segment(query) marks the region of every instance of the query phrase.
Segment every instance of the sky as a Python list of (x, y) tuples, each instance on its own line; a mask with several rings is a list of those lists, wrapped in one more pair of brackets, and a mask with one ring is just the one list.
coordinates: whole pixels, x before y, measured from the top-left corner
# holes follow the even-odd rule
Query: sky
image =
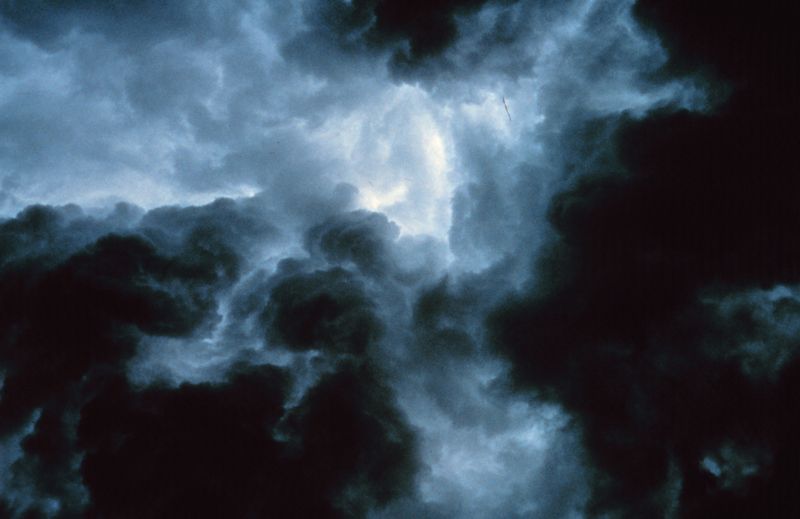
[(0, 0), (0, 518), (486, 518), (610, 518), (798, 517), (800, 358), (800, 192), (797, 18), (783, 1), (757, 7), (735, 2), (674, 0), (218, 0)]

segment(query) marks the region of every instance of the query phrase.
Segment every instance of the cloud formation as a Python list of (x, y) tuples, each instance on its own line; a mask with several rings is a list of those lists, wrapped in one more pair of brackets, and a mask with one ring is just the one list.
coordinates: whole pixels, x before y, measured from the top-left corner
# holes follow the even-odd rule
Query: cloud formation
[(749, 7), (716, 2), (487, 0), (412, 2), (390, 0), (169, 2), (0, 1), (0, 510), (2, 517), (425, 517), (514, 518), (797, 516), (790, 493), (797, 483), (797, 332), (800, 315), (796, 141), (797, 41), (794, 22), (781, 6)]
[[(683, 4), (641, 2), (635, 12), (663, 33), (672, 53), (667, 69), (687, 71), (702, 62), (701, 72), (729, 85), (726, 97), (712, 113), (660, 110), (641, 120), (626, 120), (607, 141), (618, 164), (598, 164), (594, 173), (582, 176), (550, 202), (549, 219), (559, 236), (538, 259), (536, 289), (494, 314), (498, 345), (512, 358), (517, 380), (568, 406), (580, 418), (591, 458), (605, 476), (596, 480), (591, 510), (628, 517), (658, 515), (670, 506), (681, 517), (787, 515), (794, 509), (783, 490), (795, 480), (794, 444), (786, 439), (799, 425), (789, 410), (794, 394), (795, 347), (775, 336), (783, 326), (776, 319), (796, 320), (791, 304), (798, 279), (797, 259), (796, 156), (787, 123), (797, 109), (783, 91), (797, 81), (793, 67), (769, 61), (778, 51), (791, 54), (789, 27), (768, 8), (747, 21), (738, 8), (713, 9), (721, 15), (713, 27), (702, 22), (705, 11)], [(740, 54), (741, 41), (759, 41)]]

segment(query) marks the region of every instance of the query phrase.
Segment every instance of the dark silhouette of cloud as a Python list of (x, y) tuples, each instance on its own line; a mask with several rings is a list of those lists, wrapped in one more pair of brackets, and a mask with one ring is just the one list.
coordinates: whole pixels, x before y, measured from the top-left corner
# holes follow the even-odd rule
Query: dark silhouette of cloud
[(400, 235), (397, 225), (387, 219), (385, 215), (363, 211), (355, 211), (345, 214), (337, 215), (310, 229), (306, 239), (308, 248), (313, 252), (318, 252), (330, 262), (355, 265), (360, 271), (380, 275), (393, 269), (391, 253), (393, 242)]
[(395, 51), (395, 59), (412, 62), (439, 54), (459, 38), (456, 16), (472, 14), (490, 0), (438, 0), (430, 2), (419, 1), (373, 0), (357, 0), (352, 2), (339, 1), (330, 3), (321, 3), (307, 9), (307, 16), (315, 22), (331, 31), (342, 45), (352, 45), (356, 40), (368, 46), (385, 46), (404, 43), (405, 49)]
[[(629, 517), (660, 516), (674, 498), (680, 517), (791, 515), (796, 512), (784, 489), (796, 480), (795, 446), (785, 437), (800, 424), (789, 411), (796, 360), (793, 344), (778, 346), (787, 360), (772, 378), (754, 377), (741, 356), (742, 343), (755, 342), (753, 356), (769, 355), (774, 317), (755, 314), (746, 304), (723, 320), (713, 302), (722, 296), (798, 283), (800, 253), (794, 238), (800, 218), (794, 199), (798, 189), (794, 132), (787, 131), (798, 108), (784, 93), (797, 82), (797, 66), (776, 57), (797, 48), (790, 26), (774, 7), (752, 10), (739, 7), (644, 1), (635, 11), (663, 35), (672, 52), (668, 70), (694, 71), (699, 64), (732, 87), (727, 99), (709, 114), (662, 109), (641, 120), (625, 120), (605, 144), (619, 160), (617, 168), (595, 164), (596, 171), (578, 179), (550, 202), (549, 219), (559, 236), (538, 259), (536, 289), (515, 302), (503, 304), (492, 319), (499, 346), (512, 358), (517, 382), (537, 388), (542, 396), (565, 404), (581, 422), (591, 460), (598, 469), (591, 511)], [(727, 462), (719, 449), (731, 453)]]
[(382, 324), (374, 311), (374, 303), (368, 299), (358, 279), (341, 268), (327, 271), (317, 271), (310, 274), (298, 274), (282, 280), (271, 291), (269, 301), (264, 311), (268, 339), (297, 350), (329, 350), (333, 352), (363, 355), (368, 347), (382, 335)]
[(286, 408), (291, 373), (277, 368), (231, 365), (232, 373), (217, 384), (135, 387), (124, 378), (125, 368), (145, 336), (185, 338), (218, 319), (218, 297), (238, 281), (244, 254), (277, 232), (248, 206), (226, 199), (200, 207), (166, 207), (140, 214), (122, 205), (104, 219), (85, 216), (79, 208), (32, 207), (0, 225), (5, 261), (0, 272), (3, 314), (0, 353), (3, 369), (0, 424), (5, 441), (21, 433), (21, 458), (12, 465), (10, 488), (17, 493), (12, 511), (49, 515), (48, 504), (55, 498), (60, 516), (77, 518), (88, 504), (88, 516), (199, 517), (241, 517), (292, 514), (302, 517), (353, 517), (410, 490), (415, 460), (412, 434), (392, 404), (391, 391), (361, 359), (368, 345), (381, 337), (383, 326), (355, 275), (340, 269), (288, 276), (271, 289), (267, 311), (271, 335), (290, 348), (341, 352), (363, 367), (334, 366), (294, 408)]

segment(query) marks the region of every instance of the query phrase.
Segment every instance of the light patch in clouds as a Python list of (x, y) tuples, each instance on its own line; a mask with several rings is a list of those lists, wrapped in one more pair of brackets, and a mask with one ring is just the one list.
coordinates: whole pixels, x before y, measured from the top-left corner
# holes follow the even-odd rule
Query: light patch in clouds
[[(200, 44), (183, 34), (137, 47), (107, 45), (103, 35), (76, 32), (65, 37), (56, 51), (45, 51), (5, 34), (9, 47), (18, 46), (28, 57), (23, 73), (4, 87), (6, 102), (20, 106), (18, 96), (25, 92), (32, 112), (21, 112), (12, 136), (19, 140), (26, 125), (34, 138), (23, 141), (4, 169), (5, 203), (11, 213), (34, 201), (99, 205), (124, 198), (147, 209), (166, 204), (203, 204), (219, 196), (250, 196), (261, 190), (276, 191), (293, 178), (307, 190), (344, 181), (358, 187), (357, 206), (386, 213), (407, 234), (429, 234), (445, 240), (452, 225), (451, 202), (458, 188), (476, 174), (464, 160), (465, 147), (501, 145), (503, 164), (527, 162), (549, 132), (558, 131), (560, 104), (571, 105), (578, 89), (582, 103), (598, 111), (642, 110), (674, 97), (680, 88), (666, 87), (656, 92), (641, 92), (635, 67), (621, 62), (600, 80), (584, 87), (583, 70), (594, 65), (580, 48), (594, 46), (591, 34), (597, 32), (598, 2), (573, 2), (562, 12), (523, 4), (501, 7), (490, 4), (473, 18), (461, 19), (463, 42), (444, 57), (454, 63), (471, 60), (469, 53), (488, 53), (463, 82), (458, 69), (438, 80), (404, 82), (391, 78), (385, 66), (388, 55), (375, 52), (368, 59), (345, 53), (338, 55), (346, 75), (312, 67), (287, 50), (284, 43), (302, 33), (301, 10), (283, 13), (279, 7), (247, 5), (234, 22), (225, 22), (225, 40), (210, 39)], [(603, 21), (624, 32), (626, 53), (653, 54), (654, 42), (638, 33), (622, 3)], [(487, 44), (492, 25), (509, 22), (511, 49)], [(460, 135), (468, 128), (484, 128), (483, 142), (464, 141)], [(493, 174), (497, 185), (513, 190), (513, 177)], [(502, 101), (505, 96), (513, 118), (508, 122)], [(30, 91), (29, 84), (44, 85), (45, 91)], [(53, 134), (44, 141), (37, 136), (44, 129)]]
[(458, 180), (452, 168), (452, 141), (444, 108), (436, 105), (436, 100), (420, 87), (401, 84), (391, 86), (380, 96), (365, 97), (362, 104), (354, 109), (329, 118), (319, 130), (312, 133), (313, 138), (337, 156), (338, 162), (345, 164), (341, 179), (358, 187), (359, 193), (358, 204), (363, 208), (384, 213), (399, 225), (402, 232), (408, 234), (428, 234), (441, 238), (445, 237), (450, 224), (449, 202)]
[[(435, 373), (409, 375), (401, 382), (399, 392), (400, 405), (419, 434), (423, 466), (417, 477), (417, 492), (426, 512), (400, 504), (375, 517), (400, 518), (416, 513), (425, 516), (435, 510), (444, 517), (466, 517), (486, 519), (497, 517), (546, 517), (579, 518), (588, 493), (582, 474), (582, 453), (568, 416), (557, 406), (535, 402), (529, 395), (509, 394), (497, 385), (507, 375), (504, 363), (486, 359), (481, 362), (469, 361), (434, 365)], [(436, 380), (423, 380), (430, 375)]]
[(438, 424), (431, 437), (435, 438), (436, 447), (429, 447), (432, 451), (426, 457), (430, 471), (421, 484), (422, 495), (426, 500), (437, 501), (451, 489), (460, 493), (463, 499), (474, 500), (476, 505), (496, 496), (498, 486), (508, 483), (515, 478), (524, 479), (531, 476), (512, 464), (516, 455), (522, 454), (531, 471), (536, 472), (536, 463), (530, 463), (541, 457), (548, 444), (548, 426), (555, 418), (518, 402), (517, 406), (510, 404), (512, 409), (510, 418), (513, 425), (498, 433), (488, 432), (481, 427), (456, 427), (445, 417), (431, 418), (417, 425), (423, 427)]

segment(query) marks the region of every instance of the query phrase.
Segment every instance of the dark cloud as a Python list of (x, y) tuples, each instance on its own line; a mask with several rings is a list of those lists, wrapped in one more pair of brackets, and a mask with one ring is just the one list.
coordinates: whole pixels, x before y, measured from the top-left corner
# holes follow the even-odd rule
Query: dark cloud
[(156, 388), (135, 392), (123, 380), (110, 380), (81, 413), (78, 445), (87, 452), (80, 469), (92, 499), (88, 516), (191, 517), (262, 517), (275, 515), (301, 517), (361, 517), (368, 506), (383, 502), (407, 489), (413, 466), (413, 452), (410, 434), (391, 406), (386, 389), (366, 374), (345, 370), (321, 381), (284, 420), (290, 425), (281, 426), (281, 439), (276, 439), (275, 428), (284, 413), (283, 405), (288, 381), (285, 373), (275, 368), (247, 368), (222, 385), (183, 385), (175, 389)]
[(390, 40), (396, 38), (405, 40), (408, 44), (407, 54), (403, 54), (401, 58), (415, 60), (441, 52), (457, 38), (458, 32), (455, 20), (456, 15), (474, 12), (485, 4), (487, 0), (449, 0), (430, 2), (418, 1), (404, 2), (389, 0), (377, 1), (374, 9), (375, 21), (372, 34), (377, 38)]
[(361, 281), (342, 268), (326, 271), (318, 271), (308, 274), (297, 274), (280, 281), (271, 291), (264, 315), (269, 341), (299, 350), (319, 350), (363, 355), (370, 344), (382, 336), (382, 325), (375, 313), (374, 304), (366, 295)]
[(324, 378), (309, 391), (288, 420), (290, 430), (295, 431), (302, 443), (298, 468), (301, 479), (311, 491), (312, 499), (329, 499), (347, 516), (362, 516), (367, 510), (386, 504), (392, 499), (411, 491), (416, 464), (416, 456), (413, 436), (403, 417), (395, 408), (391, 391), (380, 379), (381, 375), (368, 368), (344, 366), (341, 370)]
[(768, 105), (750, 106), (751, 110), (767, 114), (769, 104), (797, 110), (797, 98), (791, 93), (796, 91), (798, 79), (796, 64), (789, 58), (798, 52), (800, 44), (794, 34), (797, 20), (790, 12), (790, 5), (785, 2), (775, 2), (758, 10), (746, 5), (731, 5), (721, 1), (704, 2), (702, 6), (692, 6), (686, 1), (668, 2), (657, 0), (640, 0), (633, 11), (645, 25), (657, 30), (670, 51), (670, 69), (684, 73), (701, 71), (715, 75), (733, 83), (739, 98), (757, 97)]
[[(535, 291), (499, 309), (492, 319), (499, 346), (512, 358), (517, 382), (537, 388), (543, 397), (563, 403), (580, 419), (591, 460), (597, 468), (590, 512), (632, 517), (660, 516), (677, 504), (681, 517), (792, 515), (795, 509), (783, 490), (797, 481), (796, 446), (786, 439), (799, 425), (789, 410), (796, 362), (792, 346), (774, 335), (774, 316), (753, 314), (752, 299), (721, 318), (716, 303), (721, 294), (732, 294), (800, 282), (800, 254), (795, 237), (798, 233), (796, 132), (788, 131), (797, 109), (774, 84), (785, 79), (791, 89), (797, 77), (795, 65), (777, 57), (791, 55), (797, 44), (789, 24), (772, 8), (756, 10), (718, 5), (696, 9), (694, 5), (644, 1), (636, 9), (663, 34), (673, 53), (669, 67), (701, 64), (733, 87), (729, 99), (711, 114), (661, 110), (641, 120), (625, 120), (604, 144), (616, 159), (610, 162), (587, 157), (595, 171), (576, 180), (550, 203), (549, 219), (559, 238), (544, 249), (537, 264)], [(755, 357), (780, 348), (791, 361), (780, 365), (776, 379), (755, 378), (741, 355), (743, 344), (757, 342)]]
[(453, 288), (447, 279), (442, 279), (439, 283), (420, 292), (414, 306), (415, 329), (433, 336), (464, 333), (460, 339), (454, 340), (450, 339), (442, 342), (451, 344), (457, 347), (469, 344), (470, 340), (461, 329), (461, 324), (466, 314), (476, 302), (467, 296), (469, 295), (453, 293)]
[(405, 2), (392, 0), (357, 0), (352, 2), (338, 1), (327, 4), (319, 9), (309, 9), (307, 16), (321, 25), (326, 26), (344, 43), (361, 40), (373, 45), (385, 45), (402, 42), (408, 45), (406, 49), (399, 51), (398, 57), (409, 60), (417, 60), (440, 53), (457, 39), (458, 33), (455, 16), (471, 13), (481, 8), (488, 0), (449, 0), (428, 2), (418, 1)]
[[(359, 517), (411, 490), (416, 466), (414, 439), (378, 369), (364, 354), (382, 336), (384, 327), (359, 275), (339, 268), (306, 272), (304, 261), (285, 259), (267, 284), (255, 284), (246, 297), (262, 302), (234, 302), (230, 317), (246, 321), (264, 310), (269, 339), (292, 349), (347, 354), (308, 380), (290, 370), (255, 365), (246, 356), (223, 367), (217, 383), (135, 386), (127, 379), (127, 363), (141, 353), (139, 344), (148, 337), (184, 339), (216, 325), (220, 298), (235, 286), (250, 258), (279, 234), (256, 205), (221, 198), (210, 205), (195, 207), (162, 207), (144, 213), (124, 204), (103, 217), (87, 216), (78, 206), (35, 206), (0, 224), (0, 237), (5, 261), (0, 267), (2, 393), (0, 397), (0, 428), (5, 444), (19, 443), (19, 454), (4, 482), (11, 498), (8, 516), (109, 517), (260, 517), (274, 515), (304, 517)], [(348, 238), (393, 229), (386, 219), (345, 213), (340, 223), (356, 225), (351, 233), (327, 240), (322, 229), (335, 233), (340, 228), (329, 221), (308, 236), (322, 234), (325, 251), (339, 260)], [(290, 402), (290, 393), (301, 398)]]
[(7, 216), (34, 202), (69, 205), (31, 205), (0, 225), (0, 517), (374, 517), (691, 517), (799, 515), (789, 495), (798, 480), (796, 403), (800, 314), (796, 147), (797, 23), (781, 7), (659, 1), (353, 0), (286, 2), (0, 1), (0, 210)]
[(66, 390), (69, 384), (76, 382), (95, 364), (116, 363), (130, 356), (135, 346), (135, 330), (159, 335), (179, 335), (187, 333), (203, 321), (214, 307), (213, 301), (196, 289), (199, 285), (214, 282), (217, 277), (215, 265), (191, 260), (177, 260), (159, 255), (151, 245), (140, 238), (109, 235), (50, 270), (45, 272), (35, 263), (14, 266), (3, 271), (4, 309), (2, 354), (6, 370), (0, 414), (4, 430), (19, 426), (33, 408)]
[(81, 403), (81, 387), (99, 370), (119, 370), (134, 354), (141, 335), (185, 336), (213, 317), (217, 305), (212, 294), (231, 279), (235, 265), (229, 256), (205, 253), (191, 242), (176, 255), (160, 253), (153, 244), (140, 236), (111, 234), (96, 238), (111, 228), (109, 221), (86, 218), (75, 208), (58, 209), (34, 206), (2, 225), (3, 242), (9, 260), (0, 271), (2, 302), (0, 361), (3, 367), (2, 393), (0, 397), (0, 429), (6, 441), (32, 419), (33, 430), (21, 443), (25, 459), (14, 464), (12, 489), (56, 497), (61, 516), (76, 518), (83, 507), (83, 492), (76, 474), (78, 453), (74, 448), (74, 426)]
[[(273, 440), (271, 430), (280, 414), (280, 395), (275, 392), (274, 374), (255, 376), (255, 385), (239, 376), (225, 386), (183, 386), (177, 390), (160, 391), (152, 390), (128, 398), (92, 401), (86, 408), (81, 423), (81, 438), (87, 437), (89, 453), (82, 469), (98, 511), (137, 513), (159, 518), (191, 509), (200, 517), (288, 514), (300, 517), (360, 517), (368, 506), (382, 503), (408, 488), (413, 459), (409, 432), (388, 404), (389, 396), (374, 379), (345, 370), (320, 382), (288, 417), (289, 426), (282, 427), (283, 435), (291, 431), (289, 442)], [(132, 481), (121, 487), (108, 479), (122, 464)], [(127, 440), (120, 446), (112, 447), (115, 427), (127, 423), (132, 425), (124, 429)], [(164, 480), (153, 480), (151, 469), (164, 476)], [(204, 495), (199, 499), (187, 504), (186, 496)]]
[[(434, 1), (366, 0), (324, 2), (316, 0), (305, 4), (303, 11), (304, 19), (318, 36), (312, 39), (310, 32), (289, 41), (284, 50), (289, 54), (328, 74), (336, 74), (336, 70), (319, 57), (337, 58), (335, 49), (345, 54), (338, 56), (337, 62), (348, 56), (357, 60), (363, 55), (378, 54), (383, 50), (391, 51), (390, 68), (401, 76), (418, 75), (422, 72), (426, 76), (440, 75), (448, 68), (458, 68), (461, 64), (438, 59), (449, 49), (461, 43), (465, 22), (488, 5), (502, 9), (517, 3), (516, 0), (438, 0)], [(520, 20), (513, 13), (504, 10), (493, 26), (481, 32), (483, 48), (512, 44), (519, 34)], [(432, 62), (437, 64), (438, 71), (421, 71)], [(478, 51), (469, 57), (476, 61), (481, 61)], [(467, 26), (466, 31), (474, 30), (475, 26)]]
[[(5, 261), (0, 269), (3, 317), (1, 323), (0, 357), (3, 368), (2, 396), (0, 400), (0, 426), (4, 438), (20, 429), (35, 413), (40, 413), (32, 434), (21, 445), (38, 467), (23, 467), (46, 494), (57, 494), (58, 471), (72, 463), (68, 421), (79, 386), (96, 368), (117, 369), (132, 356), (140, 334), (176, 336), (187, 334), (210, 317), (216, 306), (206, 288), (225, 282), (221, 273), (230, 268), (229, 259), (199, 255), (196, 248), (188, 247), (174, 255), (160, 253), (151, 242), (134, 235), (108, 234), (113, 230), (122, 231), (135, 222), (139, 215), (122, 205), (104, 219), (88, 217), (77, 207), (54, 208), (39, 206), (26, 209), (16, 217), (0, 224)], [(70, 486), (68, 478), (62, 478), (60, 483)]]
[(307, 234), (306, 247), (313, 253), (319, 254), (331, 263), (356, 266), (361, 272), (377, 275), (384, 274), (393, 268), (391, 254), (392, 242), (399, 236), (399, 228), (382, 214), (363, 211), (356, 211), (348, 213), (336, 215), (319, 225), (312, 227)]
[(224, 386), (184, 385), (176, 389), (153, 388), (140, 393), (134, 391), (122, 380), (110, 380), (82, 411), (78, 430), (79, 446), (87, 452), (81, 466), (81, 472), (92, 499), (88, 514), (92, 517), (123, 516), (156, 517), (192, 516), (197, 517), (238, 517), (263, 516), (269, 509), (284, 514), (298, 491), (276, 469), (281, 463), (279, 445), (272, 439), (271, 430), (282, 414), (285, 375), (277, 370), (265, 368), (239, 374)]

